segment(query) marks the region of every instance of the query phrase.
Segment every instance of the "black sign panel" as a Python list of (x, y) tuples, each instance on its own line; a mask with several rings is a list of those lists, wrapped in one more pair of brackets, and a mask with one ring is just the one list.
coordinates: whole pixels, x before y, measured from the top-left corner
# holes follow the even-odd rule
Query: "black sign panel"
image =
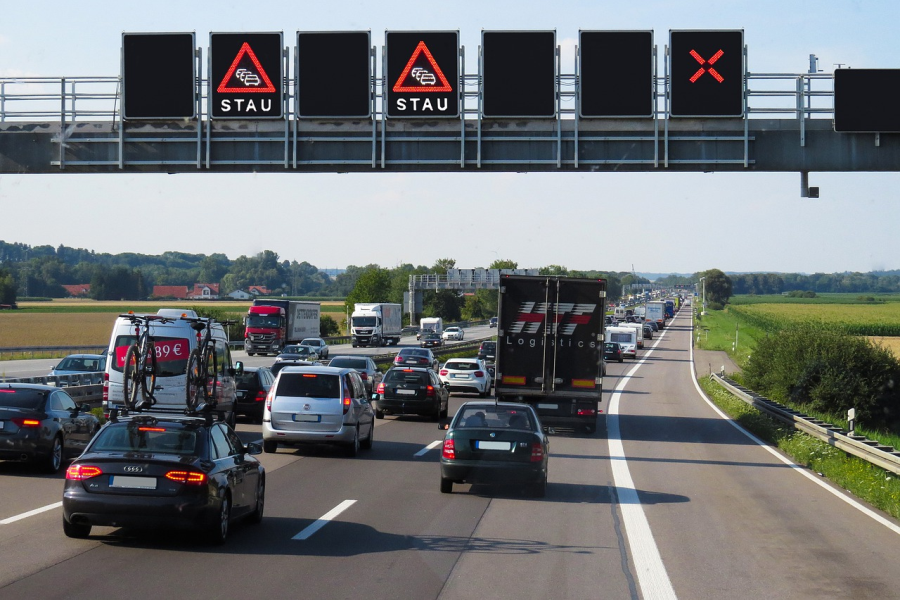
[(371, 101), (372, 82), (371, 78), (370, 35), (368, 31), (353, 32), (297, 32), (297, 113), (299, 117), (316, 118), (366, 118), (372, 116)]
[(123, 33), (123, 118), (128, 119), (175, 119), (194, 118), (196, 114), (196, 81), (195, 38), (193, 33)]
[(671, 30), (670, 35), (671, 81), (670, 91), (671, 95), (670, 114), (674, 117), (744, 117), (745, 70), (743, 56), (743, 30)]
[(838, 132), (900, 132), (900, 114), (897, 104), (900, 93), (900, 69), (837, 69), (834, 73), (834, 129)]
[(387, 66), (386, 84), (388, 109), (386, 114), (390, 117), (459, 117), (459, 107), (459, 35), (457, 31), (403, 32), (388, 32), (386, 34)]
[(271, 119), (283, 117), (283, 86), (282, 33), (210, 33), (211, 72), (209, 76), (211, 85), (211, 117), (219, 119)]
[(483, 31), (482, 39), (483, 116), (488, 117), (554, 117), (556, 113), (556, 50), (555, 31)]
[(579, 36), (580, 64), (580, 117), (653, 117), (653, 31), (581, 31)]

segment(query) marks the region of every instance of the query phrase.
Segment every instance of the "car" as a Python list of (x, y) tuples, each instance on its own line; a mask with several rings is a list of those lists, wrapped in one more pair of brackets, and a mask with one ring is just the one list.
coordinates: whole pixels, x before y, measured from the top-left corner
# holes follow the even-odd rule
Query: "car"
[(376, 419), (382, 419), (386, 413), (395, 415), (404, 414), (411, 414), (431, 417), (436, 421), (447, 416), (449, 405), (449, 392), (446, 385), (442, 383), (435, 371), (427, 367), (417, 367), (393, 366), (386, 372), (382, 381), (377, 387), (373, 400)]
[(46, 472), (55, 473), (59, 471), (63, 462), (80, 455), (100, 427), (100, 420), (91, 413), (88, 404), (76, 404), (65, 390), (49, 385), (10, 383), (0, 383), (0, 460), (28, 461), (36, 464)]
[(439, 362), (435, 357), (433, 353), (430, 349), (420, 348), (402, 348), (395, 357), (393, 363), (394, 366), (424, 366), (429, 367), (435, 370), (439, 369)]
[(449, 392), (478, 393), (481, 397), (485, 397), (489, 394), (491, 387), (491, 376), (484, 362), (480, 359), (462, 358), (451, 358), (444, 363), (439, 372), (440, 380), (447, 385)]
[(297, 345), (286, 345), (275, 359), (276, 363), (286, 360), (317, 361), (319, 357), (315, 349), (309, 346), (296, 344)]
[(343, 448), (349, 456), (356, 457), (360, 449), (371, 449), (374, 438), (374, 413), (361, 378), (355, 369), (325, 366), (288, 367), (280, 371), (266, 401), (263, 416), (262, 433), (264, 453), (275, 453), (280, 445), (298, 445), (314, 443), (337, 445)]
[(643, 332), (643, 337), (646, 339), (653, 339), (653, 330), (651, 326), (647, 323), (642, 324)]
[(131, 527), (146, 529), (171, 528), (203, 531), (213, 543), (225, 543), (233, 519), (246, 518), (253, 523), (261, 523), (265, 502), (265, 470), (255, 456), (263, 451), (257, 443), (244, 444), (227, 423), (213, 419), (211, 414), (139, 413), (120, 418), (114, 410), (110, 420), (97, 434), (82, 454), (67, 469), (62, 501), (64, 534), (73, 538), (88, 538), (93, 526)]
[(659, 330), (659, 326), (657, 322), (648, 320), (644, 322), (646, 323), (645, 324), (650, 326), (653, 332), (658, 332)]
[(378, 368), (374, 361), (370, 357), (355, 355), (343, 355), (332, 358), (328, 365), (329, 366), (355, 369), (359, 374), (369, 395), (373, 393), (374, 388), (382, 381), (383, 374)]
[(535, 497), (542, 497), (546, 494), (549, 458), (549, 440), (533, 407), (526, 404), (477, 401), (463, 403), (452, 420), (443, 419), (438, 427), (446, 431), (440, 459), (440, 492), (450, 494), (455, 483), (524, 483)]
[(621, 346), (615, 342), (604, 342), (603, 359), (609, 361), (624, 362), (624, 355)]
[(497, 327), (498, 325), (498, 317), (491, 317), (489, 321), (489, 327)]
[(429, 332), (425, 334), (422, 338), (419, 345), (423, 348), (434, 347), (439, 347), (443, 345), (443, 341), (441, 335), (434, 333)]
[(66, 357), (56, 365), (51, 368), (49, 376), (59, 376), (89, 373), (105, 372), (106, 364), (107, 359), (106, 355), (92, 354), (73, 354)]
[[(268, 367), (245, 367), (242, 374), (236, 377), (236, 393), (235, 414), (249, 416), (255, 423), (261, 423), (264, 404), (268, 393), (274, 381), (274, 376)], [(289, 364), (285, 362), (280, 364)]]
[(273, 378), (277, 376), (281, 369), (290, 366), (295, 367), (316, 366), (318, 363), (302, 360), (285, 360), (276, 362), (269, 368), (272, 374)]
[(482, 341), (477, 354), (477, 358), (483, 360), (487, 363), (493, 363), (496, 358), (496, 341)]
[(445, 329), (441, 337), (445, 340), (454, 340), (459, 341), (464, 339), (464, 331), (462, 328), (455, 326), (450, 326)]
[(300, 345), (307, 346), (315, 350), (319, 359), (327, 359), (329, 355), (329, 347), (323, 338), (305, 338), (300, 343)]

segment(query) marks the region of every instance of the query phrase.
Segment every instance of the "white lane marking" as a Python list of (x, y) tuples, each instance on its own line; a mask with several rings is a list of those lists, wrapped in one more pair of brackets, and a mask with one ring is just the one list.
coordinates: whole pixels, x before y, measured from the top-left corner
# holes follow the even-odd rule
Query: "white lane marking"
[(653, 345), (620, 381), (611, 397), (608, 408), (608, 442), (611, 465), (620, 510), (643, 598), (648, 599), (677, 599), (675, 593), (660, 555), (629, 470), (620, 433), (618, 407), (622, 392), (628, 381), (643, 364), (662, 340), (667, 330), (663, 330)]
[(6, 525), (50, 510), (62, 507), (62, 501), (26, 512), (0, 521), (0, 525)]
[(358, 501), (354, 500), (345, 500), (333, 509), (321, 517), (316, 521), (293, 537), (292, 540), (306, 540), (329, 522)]
[(693, 356), (693, 342), (690, 349), (690, 359), (689, 365), (695, 389), (703, 400), (722, 418), (735, 428), (786, 465), (864, 514), (900, 536), (900, 526), (892, 522), (870, 509), (853, 498), (833, 488), (814, 475), (805, 467), (795, 463), (781, 454), (767, 443), (761, 440), (741, 426), (712, 402), (703, 391), (696, 378), (696, 371)]
[(414, 454), (415, 457), (422, 456), (430, 450), (438, 446), (443, 442), (440, 440), (436, 440)]

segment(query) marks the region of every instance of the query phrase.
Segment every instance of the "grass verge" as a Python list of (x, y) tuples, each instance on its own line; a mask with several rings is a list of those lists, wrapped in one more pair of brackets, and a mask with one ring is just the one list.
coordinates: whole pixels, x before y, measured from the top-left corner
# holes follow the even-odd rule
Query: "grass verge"
[(896, 518), (900, 518), (900, 478), (894, 474), (853, 456), (792, 428), (772, 420), (705, 377), (698, 379), (701, 387), (709, 398), (722, 410), (743, 427), (761, 439), (780, 449), (794, 461), (825, 477), (854, 495)]

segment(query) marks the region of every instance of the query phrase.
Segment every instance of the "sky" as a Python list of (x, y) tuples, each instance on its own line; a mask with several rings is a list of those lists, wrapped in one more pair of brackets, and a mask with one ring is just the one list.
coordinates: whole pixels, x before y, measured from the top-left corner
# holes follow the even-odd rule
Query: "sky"
[[(522, 269), (561, 264), (569, 269), (689, 273), (714, 268), (735, 272), (832, 272), (900, 269), (900, 173), (810, 173), (809, 185), (821, 188), (819, 199), (801, 198), (799, 173), (611, 173), (607, 173), (265, 174), (102, 174), (0, 175), (0, 240), (35, 245), (63, 245), (111, 253), (223, 253), (232, 259), (272, 249), (281, 259), (305, 261), (323, 269), (375, 263), (387, 268), (406, 263), (429, 265), (442, 258), (454, 258), (458, 268), (484, 267), (498, 259), (514, 260)], [(290, 2), (277, 0), (128, 3), (102, 0), (7, 2), (0, 7), (0, 77), (118, 76), (122, 32), (195, 31), (205, 56), (210, 32), (283, 31), (290, 46), (296, 31), (369, 31), (380, 55), (385, 30), (458, 30), (467, 55), (467, 72), (474, 72), (481, 30), (556, 30), (565, 73), (574, 73), (573, 49), (580, 30), (652, 30), (661, 55), (670, 29), (744, 29), (751, 73), (806, 73), (813, 53), (826, 73), (839, 64), (860, 68), (900, 68), (896, 24), (900, 19), (900, 4), (894, 0), (836, 1), (772, 0), (702, 2), (575, 0), (540, 1), (456, 0), (452, 2), (372, 1)], [(150, 235), (136, 235), (135, 212), (152, 208)]]

